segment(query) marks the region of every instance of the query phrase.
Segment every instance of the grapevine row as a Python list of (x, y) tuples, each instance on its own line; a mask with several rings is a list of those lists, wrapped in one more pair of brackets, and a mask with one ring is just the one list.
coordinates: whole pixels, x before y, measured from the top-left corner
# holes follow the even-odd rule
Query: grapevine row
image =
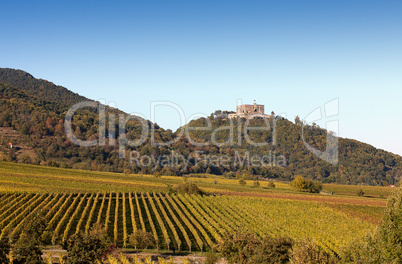
[(116, 199), (115, 208), (115, 212), (114, 217), (115, 215), (114, 224), (114, 241), (117, 245), (118, 237), (118, 214), (119, 210), (118, 212), (119, 206), (119, 193), (116, 193), (116, 196), (115, 201)]
[[(71, 194), (63, 201), (63, 199), (59, 199), (61, 200), (55, 205), (51, 211), (49, 211), (45, 218), (48, 219), (53, 215), (53, 216), (50, 220), (47, 227), (47, 230), (50, 231), (53, 226), (60, 217), (61, 217), (68, 205), (73, 196), (73, 194)], [(62, 203), (56, 213), (54, 213), (54, 212), (58, 207), (60, 203)], [(63, 198), (67, 195), (65, 193), (62, 198)]]
[[(69, 233), (71, 229), (76, 218), (81, 210), (81, 209), (83, 205), (86, 201), (87, 194), (86, 194), (81, 198), (79, 199), (80, 201), (78, 205), (75, 209), (72, 215), (69, 219), (63, 233), (62, 241), (65, 242), (68, 238)], [(76, 197), (80, 197), (80, 195), (79, 195)]]
[(206, 213), (208, 215), (211, 217), (217, 222), (228, 232), (229, 232), (234, 229), (236, 229), (236, 227), (234, 224), (234, 222), (228, 221), (228, 219), (217, 210), (213, 210), (209, 207), (207, 203), (205, 203), (206, 199), (201, 200), (200, 197), (201, 196), (195, 195), (193, 197), (194, 201), (198, 203), (199, 205)]
[[(81, 229), (81, 227), (83, 223), (91, 205), (92, 200), (94, 195), (94, 193), (92, 193), (90, 197), (89, 197), (86, 205), (76, 227), (76, 229), (75, 233), (77, 234)], [(85, 197), (84, 198), (85, 200)]]
[(22, 197), (22, 194), (18, 195), (19, 194), (13, 194), (11, 195), (10, 195), (2, 197), (2, 199), (0, 203), (0, 208), (8, 207), (12, 205), (17, 199), (18, 201), (18, 197)]
[(29, 213), (31, 211), (34, 209), (45, 199), (46, 195), (44, 194), (43, 194), (39, 196), (40, 197), (34, 196), (38, 198), (36, 199), (30, 203), (29, 204), (28, 206), (24, 208), (22, 206), (22, 212), (19, 210), (20, 213), (15, 216), (3, 229), (1, 233), (0, 237), (3, 237), (8, 234), (13, 226), (17, 223), (21, 222)]
[(123, 207), (123, 247), (126, 247), (127, 239), (128, 241), (127, 227), (126, 210), (126, 195), (127, 194), (123, 193), (123, 198), (122, 196), (123, 202), (122, 201)]
[[(67, 240), (70, 230), (71, 229), (74, 222), (76, 218), (80, 212), (83, 205), (86, 201), (86, 198), (88, 194), (87, 193), (81, 198), (80, 199), (80, 201), (78, 205), (75, 209), (75, 210), (69, 220), (65, 229), (64, 230), (62, 241), (64, 242)], [(79, 195), (76, 197), (80, 197), (81, 196)]]
[(132, 226), (133, 230), (134, 233), (137, 229), (136, 226), (135, 215), (135, 211), (133, 203), (132, 193), (130, 191), (129, 195), (129, 199), (130, 211)]
[(94, 197), (94, 201), (90, 212), (85, 226), (85, 233), (88, 233), (91, 226), (91, 222), (93, 218), (93, 216), (95, 212), (96, 206), (99, 199), (100, 193), (97, 193), (95, 199)]
[(175, 227), (170, 218), (167, 214), (163, 206), (162, 205), (160, 199), (162, 198), (157, 197), (156, 193), (154, 193), (153, 196), (156, 201), (161, 212), (169, 227), (173, 234), (176, 244), (177, 245), (179, 250), (180, 250), (181, 246), (181, 241), (179, 237)]
[[(153, 235), (156, 243), (157, 247), (159, 247), (159, 238), (157, 233), (156, 228), (149, 210), (147, 203), (145, 199), (145, 197), (144, 193), (141, 194), (142, 198), (142, 201), (147, 215), (149, 224), (150, 224)], [(149, 200), (149, 197), (148, 198)]]
[[(214, 237), (215, 241), (219, 241), (221, 237), (215, 230), (220, 231), (218, 232), (222, 235), (225, 233), (223, 228), (222, 228), (220, 224), (207, 214), (205, 212), (195, 201), (192, 196), (188, 195), (184, 196), (178, 196), (180, 197), (185, 201), (187, 205), (194, 208), (195, 215), (194, 216), (198, 219), (203, 222), (203, 224)], [(213, 226), (214, 228), (211, 227)]]
[(11, 237), (14, 239), (20, 232), (23, 226), (28, 219), (38, 211), (48, 204), (50, 199), (53, 197), (52, 201), (53, 200), (56, 200), (54, 199), (58, 197), (56, 196), (48, 195), (41, 203), (24, 218), (20, 221), (14, 229), (11, 234)]
[(108, 228), (108, 227), (110, 220), (111, 207), (112, 203), (112, 193), (110, 193), (109, 198), (107, 210), (106, 215), (105, 224), (105, 228), (107, 232)]
[[(3, 213), (0, 217), (0, 229), (3, 228), (4, 224), (9, 220), (12, 215), (17, 213), (18, 210), (20, 210), (22, 205), (25, 204), (27, 204), (31, 201), (27, 199), (34, 197), (32, 195), (28, 195), (26, 196), (22, 196), (16, 203)], [(11, 215), (7, 213), (12, 212)]]
[(150, 202), (151, 208), (152, 209), (157, 220), (159, 226), (162, 231), (164, 239), (168, 249), (169, 251), (170, 243), (170, 239), (167, 230), (163, 221), (155, 205), (154, 200), (150, 195), (151, 194), (147, 193), (148, 201)]
[(101, 222), (101, 218), (102, 214), (105, 204), (106, 197), (106, 193), (103, 193), (103, 196), (100, 208), (98, 214), (97, 220), (96, 223), (100, 223)]
[(139, 199), (137, 193), (134, 194), (137, 207), (137, 212), (138, 212), (141, 225), (142, 230), (145, 231), (146, 231), (144, 220), (142, 216), (141, 207), (140, 209)]
[(173, 207), (176, 212), (183, 221), (193, 235), (200, 249), (202, 250), (204, 244), (198, 233), (198, 232), (191, 223), (191, 221), (187, 218), (186, 214), (182, 212), (176, 203), (172, 198), (171, 196), (167, 195), (166, 197), (169, 202)]
[[(192, 244), (188, 234), (184, 227), (180, 221), (176, 216), (171, 208), (170, 204), (168, 202), (165, 197), (163, 197), (160, 193), (159, 196), (161, 200), (167, 209), (169, 213), (173, 219), (176, 225), (180, 230), (188, 246), (190, 253)], [(179, 243), (179, 251), (180, 249), (181, 243), (180, 245)], [(161, 208), (163, 208), (162, 206)]]
[[(172, 197), (179, 206), (187, 216), (191, 223), (195, 223), (194, 224), (204, 237), (204, 238), (209, 246), (212, 248), (214, 245), (210, 237), (207, 233), (203, 227), (191, 214), (196, 212), (193, 210), (190, 212), (186, 207), (180, 200), (177, 196), (174, 196)], [(201, 250), (203, 250), (203, 247), (201, 247)], [(191, 206), (190, 209), (191, 211)]]
[(68, 217), (73, 209), (76, 207), (76, 203), (79, 201), (80, 195), (77, 195), (74, 199), (71, 205), (70, 205), (57, 225), (52, 237), (53, 244), (55, 242), (58, 237), (58, 236), (62, 230), (61, 230), (64, 224), (68, 219)]
[(60, 194), (56, 194), (52, 200), (44, 206), (42, 210), (43, 210), (43, 212), (47, 214), (48, 213), (51, 211), (51, 207), (53, 209), (57, 203), (61, 200), (60, 196), (62, 195)]

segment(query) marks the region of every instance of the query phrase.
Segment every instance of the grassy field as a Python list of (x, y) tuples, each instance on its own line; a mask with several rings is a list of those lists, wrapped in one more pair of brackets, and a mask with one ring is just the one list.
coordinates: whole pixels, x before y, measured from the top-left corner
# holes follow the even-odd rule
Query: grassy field
[[(0, 162), (0, 228), (2, 236), (9, 235), (17, 237), (23, 223), (32, 212), (42, 210), (46, 212), (50, 243), (60, 243), (79, 230), (87, 231), (93, 223), (98, 222), (106, 225), (110, 237), (122, 248), (127, 245), (127, 236), (137, 229), (142, 229), (152, 233), (159, 243), (159, 249), (167, 249), (172, 245), (183, 250), (206, 250), (216, 244), (224, 233), (243, 228), (251, 230), (259, 236), (274, 235), (285, 235), (294, 238), (311, 237), (329, 251), (338, 251), (341, 246), (373, 229), (381, 220), (387, 196), (392, 192), (393, 188), (364, 186), (347, 186), (331, 184), (325, 184), (323, 189), (335, 195), (299, 193), (293, 190), (287, 182), (275, 182), (276, 188), (267, 188), (267, 182), (262, 181), (259, 188), (252, 188), (253, 181), (247, 181), (247, 185), (241, 186), (237, 180), (225, 179), (218, 176), (202, 178), (194, 175), (186, 180), (196, 182), (201, 189), (215, 195), (199, 196), (167, 195), (168, 185), (173, 186), (183, 182), (183, 177), (165, 176), (158, 178), (151, 175), (132, 175), (64, 169), (12, 163)], [(361, 188), (365, 193), (365, 197), (360, 197), (356, 194)]]

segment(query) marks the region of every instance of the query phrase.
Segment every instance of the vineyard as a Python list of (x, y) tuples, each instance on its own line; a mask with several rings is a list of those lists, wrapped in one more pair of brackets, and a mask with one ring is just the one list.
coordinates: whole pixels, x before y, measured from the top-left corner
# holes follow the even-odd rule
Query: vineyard
[[(183, 181), (183, 177), (171, 176), (163, 176), (156, 178), (151, 175), (145, 175), (90, 171), (58, 168), (5, 162), (0, 162), (0, 192), (59, 193), (79, 193), (118, 192), (122, 193), (137, 192), (168, 192), (167, 185), (177, 185)], [(202, 177), (188, 177), (188, 179), (194, 182), (205, 191), (212, 193), (216, 193), (232, 195), (243, 195), (276, 198), (280, 198), (300, 200), (310, 200), (358, 204), (369, 204), (379, 206), (386, 206), (386, 199), (393, 190), (393, 188), (374, 186), (324, 184), (323, 190), (329, 192), (336, 194), (332, 196), (325, 196), (313, 194), (303, 194), (293, 191), (289, 183), (283, 182), (275, 182), (276, 188), (267, 188), (267, 182), (261, 181), (261, 188), (252, 188), (253, 181), (247, 180), (245, 186), (240, 185), (237, 179), (226, 179), (221, 176), (209, 175), (199, 175)], [(374, 199), (369, 200), (361, 197), (357, 197), (357, 192), (362, 189), (366, 196)]]
[(242, 228), (248, 229), (261, 237), (268, 235), (284, 235), (294, 238), (312, 237), (327, 250), (336, 252), (343, 245), (355, 238), (361, 236), (369, 229), (373, 228), (373, 224), (356, 217), (351, 217), (335, 208), (322, 203), (306, 201), (296, 201), (281, 199), (271, 199), (256, 197), (222, 196), (174, 195), (153, 192), (137, 193), (99, 193), (43, 193), (3, 193), (0, 197), (0, 228), (2, 237), (7, 236), (14, 240), (18, 237), (25, 222), (33, 213), (41, 211), (47, 220), (47, 226), (46, 230), (49, 237), (49, 244), (60, 244), (64, 242), (72, 235), (80, 231), (89, 232), (91, 226), (95, 223), (101, 223), (106, 227), (109, 237), (120, 247), (128, 247), (128, 237), (136, 230), (140, 229), (151, 233), (157, 242), (157, 249), (170, 249), (174, 246), (177, 250), (186, 251), (203, 251), (211, 249), (219, 241), (223, 234)]

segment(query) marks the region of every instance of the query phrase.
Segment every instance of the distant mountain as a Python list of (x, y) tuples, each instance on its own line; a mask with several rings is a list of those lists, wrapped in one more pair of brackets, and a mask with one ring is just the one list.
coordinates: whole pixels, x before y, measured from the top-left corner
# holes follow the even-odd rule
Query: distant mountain
[[(110, 124), (109, 119), (105, 126), (106, 141), (104, 145), (98, 145), (90, 147), (79, 147), (71, 142), (64, 131), (64, 118), (71, 105), (88, 99), (45, 80), (37, 79), (24, 71), (9, 69), (0, 69), (0, 160), (4, 160), (60, 167), (107, 171), (152, 174), (159, 171), (162, 175), (182, 175), (194, 173), (202, 173), (222, 174), (226, 177), (244, 177), (251, 179), (260, 177), (284, 180), (291, 180), (297, 175), (330, 183), (382, 185), (395, 184), (402, 176), (402, 157), (373, 147), (369, 145), (355, 140), (339, 138), (339, 163), (333, 165), (315, 156), (306, 148), (302, 138), (302, 123), (297, 119), (294, 123), (279, 116), (269, 120), (276, 123), (276, 130), (249, 130), (244, 132), (245, 119), (230, 120), (212, 115), (207, 118), (201, 118), (190, 122), (188, 126), (197, 128), (188, 132), (190, 139), (182, 137), (174, 141), (179, 134), (159, 127), (147, 121), (148, 129), (155, 128), (154, 140), (165, 145), (153, 145), (149, 136), (141, 145), (132, 147), (127, 146), (122, 150), (116, 140), (122, 135), (132, 140), (139, 140), (142, 130), (141, 123), (137, 120), (129, 121), (125, 128), (127, 132), (119, 136), (118, 119)], [(75, 137), (84, 140), (96, 140), (100, 137), (98, 109), (82, 108), (75, 113), (72, 126)], [(326, 146), (327, 131), (317, 126), (305, 126), (304, 139), (312, 147), (324, 151)], [(218, 143), (228, 142), (229, 136), (229, 126), (233, 124), (233, 142), (228, 144), (212, 144), (209, 139), (215, 138)], [(253, 157), (266, 157), (266, 166), (253, 166)], [(249, 123), (253, 127), (264, 127), (264, 120), (256, 118)], [(265, 146), (257, 147), (247, 143), (247, 137), (256, 142), (268, 142)], [(127, 115), (120, 110), (106, 107), (106, 113)], [(130, 151), (134, 156), (134, 162), (130, 165)], [(212, 125), (210, 130), (201, 129), (207, 127), (208, 122)], [(203, 143), (210, 142), (206, 145), (199, 146), (193, 142)], [(125, 158), (118, 157), (123, 150)], [(224, 158), (231, 160), (225, 164)], [(278, 163), (282, 158), (285, 163)], [(12, 150), (9, 143), (13, 144)]]

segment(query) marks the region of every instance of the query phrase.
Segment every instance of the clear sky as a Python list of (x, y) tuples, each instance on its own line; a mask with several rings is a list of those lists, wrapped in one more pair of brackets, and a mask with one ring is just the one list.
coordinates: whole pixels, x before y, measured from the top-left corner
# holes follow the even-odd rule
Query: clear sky
[[(244, 103), (256, 102), (265, 105), (266, 111), (286, 114), (287, 118), (293, 121), (295, 116), (306, 117), (310, 112), (335, 98), (339, 99), (339, 136), (356, 139), (386, 150), (402, 155), (402, 121), (402, 1), (342, 1), (243, 1), (227, 0), (201, 1), (149, 0), (124, 2), (108, 1), (1, 1), (0, 66), (25, 70), (38, 78), (46, 79), (95, 100), (103, 99), (115, 102), (118, 108), (130, 113), (140, 113), (150, 119), (150, 104), (154, 101), (169, 101), (180, 106), (187, 117), (197, 113), (209, 114), (217, 109), (235, 110), (239, 98)], [(179, 125), (179, 116), (171, 107), (156, 107), (156, 122), (163, 127), (175, 130)], [(324, 128), (326, 122), (317, 122)]]

